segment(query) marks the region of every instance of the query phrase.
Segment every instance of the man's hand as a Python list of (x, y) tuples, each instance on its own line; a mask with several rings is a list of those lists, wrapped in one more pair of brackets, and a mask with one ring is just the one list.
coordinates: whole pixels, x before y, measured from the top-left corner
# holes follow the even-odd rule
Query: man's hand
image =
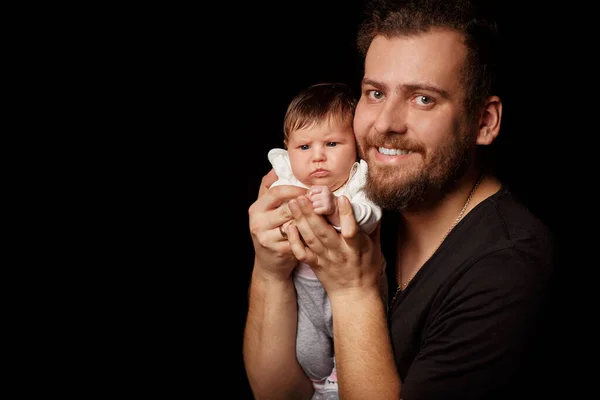
[(262, 178), (261, 183), (259, 190), (258, 197), (262, 196), (278, 178), (276, 174), (274, 169), (272, 169)]
[(287, 234), (293, 253), (299, 261), (304, 262), (311, 266), (331, 298), (338, 293), (359, 292), (379, 292), (379, 283), (383, 258), (380, 250), (378, 233), (373, 235), (374, 240), (361, 231), (355, 219), (350, 201), (344, 196), (337, 197), (337, 205), (339, 210), (341, 233), (337, 232), (323, 217), (315, 213), (312, 204), (306, 196), (301, 196), (296, 199), (289, 201), (288, 206), (294, 218), (295, 224), (289, 226)]
[(249, 226), (255, 252), (255, 271), (262, 275), (280, 280), (288, 279), (297, 262), (290, 248), (289, 242), (282, 234), (279, 227), (292, 219), (292, 215), (287, 204), (288, 200), (295, 198), (306, 193), (306, 189), (290, 185), (285, 185), (269, 188), (277, 177), (272, 169), (262, 180), (258, 199), (249, 207)]

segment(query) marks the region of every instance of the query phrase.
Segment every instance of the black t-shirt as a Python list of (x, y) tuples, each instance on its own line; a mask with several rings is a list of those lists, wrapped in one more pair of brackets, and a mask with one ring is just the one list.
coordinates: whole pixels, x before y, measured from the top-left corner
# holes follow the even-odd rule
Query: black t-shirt
[[(547, 227), (522, 205), (514, 199), (506, 187), (502, 187), (498, 192), (475, 207), (457, 224), (437, 251), (422, 267), (404, 291), (400, 292), (389, 313), (390, 333), (398, 371), (403, 382), (402, 400), (451, 399), (503, 399), (529, 398), (531, 387), (537, 385), (543, 372), (533, 362), (540, 361), (540, 324), (545, 322), (547, 300), (555, 258), (553, 238)], [(395, 232), (397, 228), (393, 216), (386, 214), (382, 221), (382, 246), (389, 267), (387, 271), (392, 293), (395, 289)]]

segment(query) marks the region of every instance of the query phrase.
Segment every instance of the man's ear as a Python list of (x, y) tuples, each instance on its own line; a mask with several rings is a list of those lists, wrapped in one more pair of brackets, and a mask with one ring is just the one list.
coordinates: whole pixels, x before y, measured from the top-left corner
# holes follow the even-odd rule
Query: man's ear
[(502, 112), (502, 102), (498, 96), (491, 96), (487, 101), (482, 114), (480, 124), (479, 131), (477, 137), (477, 145), (490, 145), (497, 137), (500, 131)]

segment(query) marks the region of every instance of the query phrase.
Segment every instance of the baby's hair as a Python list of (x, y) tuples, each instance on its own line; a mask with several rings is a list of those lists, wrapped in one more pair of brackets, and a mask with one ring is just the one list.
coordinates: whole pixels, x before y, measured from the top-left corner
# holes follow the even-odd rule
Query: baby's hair
[(352, 123), (357, 102), (357, 100), (347, 84), (338, 82), (313, 84), (299, 93), (291, 100), (284, 118), (284, 144), (287, 144), (290, 133), (296, 130), (313, 126), (319, 124), (328, 118), (334, 118), (340, 121), (348, 121)]

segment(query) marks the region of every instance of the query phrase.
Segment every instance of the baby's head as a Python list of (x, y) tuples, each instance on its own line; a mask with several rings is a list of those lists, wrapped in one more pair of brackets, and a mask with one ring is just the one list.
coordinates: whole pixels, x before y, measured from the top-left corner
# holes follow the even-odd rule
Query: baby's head
[(348, 86), (342, 83), (321, 83), (309, 87), (298, 94), (289, 104), (284, 120), (284, 144), (289, 154), (292, 171), (297, 179), (307, 186), (318, 185), (326, 185), (333, 191), (339, 188), (347, 181), (352, 166), (358, 157), (356, 142), (353, 131), (353, 120), (356, 104), (356, 100)]

